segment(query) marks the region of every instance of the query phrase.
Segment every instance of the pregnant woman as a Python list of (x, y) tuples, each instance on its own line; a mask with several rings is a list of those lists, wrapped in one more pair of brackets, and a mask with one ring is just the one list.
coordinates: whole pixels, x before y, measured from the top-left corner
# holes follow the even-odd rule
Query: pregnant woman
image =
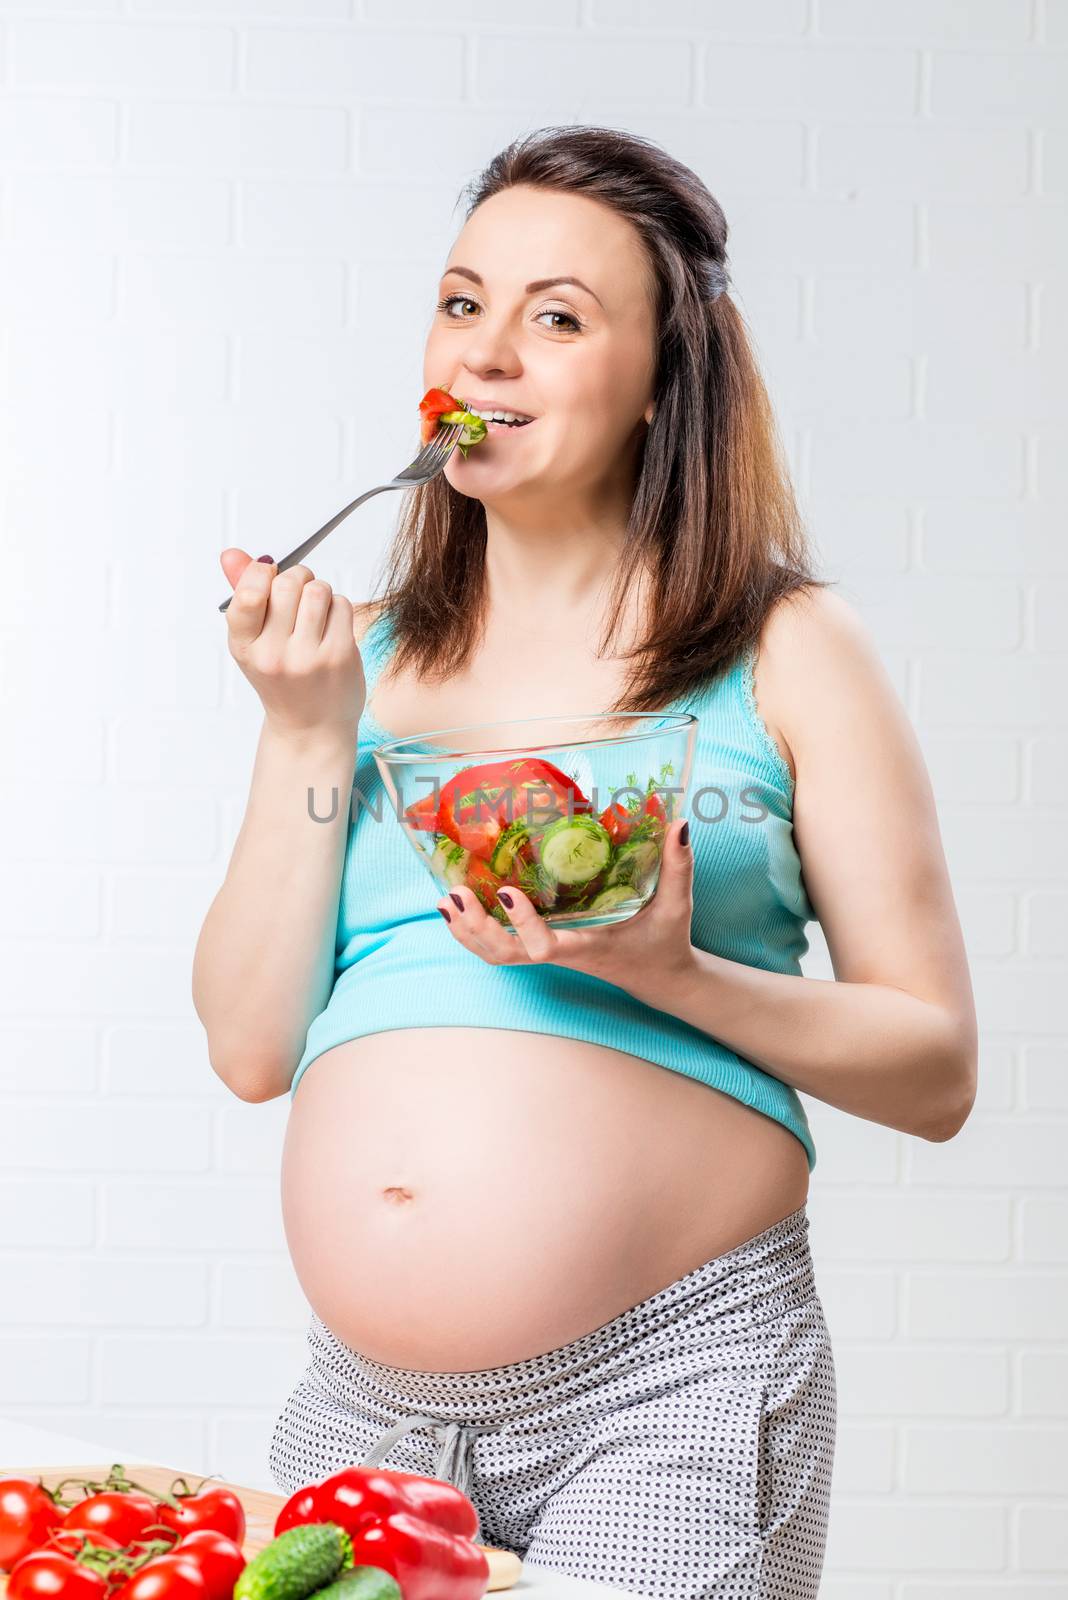
[[(835, 1366), (810, 1256), (806, 1199), (816, 1153), (800, 1094), (931, 1141), (952, 1138), (973, 1104), (977, 1046), (970, 982), (927, 775), (907, 717), (854, 610), (813, 576), (765, 388), (727, 282), (724, 214), (699, 178), (656, 146), (610, 129), (545, 129), (511, 145), (479, 176), (443, 274), (425, 352), (423, 387), (442, 386), (492, 421), (486, 438), (405, 502), (383, 598), (354, 605), (307, 570), (227, 550), (229, 648), (266, 712), (244, 824), (196, 950), (193, 993), (217, 1075), (247, 1102), (291, 1094), (281, 1182), (287, 1244), (311, 1308), (310, 1360), (274, 1427), (270, 1470), (285, 1492), (359, 1462), (452, 1479), (475, 1501), (482, 1539), (542, 1566), (664, 1599), (817, 1596), (825, 1546), (836, 1424)], [(614, 927), (552, 930), (517, 889), (505, 930), (466, 886), (439, 898), (384, 796), (371, 751), (386, 739), (479, 721), (622, 710), (690, 710), (699, 720), (689, 821), (670, 824), (657, 895), (637, 916)], [(803, 977), (806, 922), (820, 920), (836, 980)], [(388, 275), (366, 289), (390, 304)]]

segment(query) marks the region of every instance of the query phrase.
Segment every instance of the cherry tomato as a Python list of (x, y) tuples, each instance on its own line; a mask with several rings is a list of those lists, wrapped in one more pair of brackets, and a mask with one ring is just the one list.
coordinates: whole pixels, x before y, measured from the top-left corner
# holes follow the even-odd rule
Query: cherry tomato
[(141, 1538), (145, 1529), (160, 1522), (161, 1506), (147, 1494), (136, 1490), (124, 1491), (105, 1491), (90, 1496), (78, 1503), (67, 1513), (64, 1528), (90, 1528), (108, 1535), (123, 1546)]
[(11, 1477), (0, 1480), (0, 1569), (10, 1569), (24, 1555), (43, 1542), (50, 1529), (64, 1523), (64, 1512), (40, 1485), (31, 1480)]
[(187, 1555), (199, 1567), (206, 1586), (207, 1600), (231, 1600), (235, 1582), (247, 1563), (238, 1543), (213, 1529), (203, 1528), (186, 1534), (175, 1548), (175, 1553)]
[(183, 1555), (178, 1547), (173, 1551), (153, 1558), (135, 1572), (114, 1594), (114, 1600), (207, 1600), (208, 1592), (207, 1582), (196, 1557), (188, 1554)]
[(158, 1521), (184, 1535), (203, 1528), (218, 1532), (240, 1545), (245, 1536), (246, 1522), (243, 1506), (236, 1494), (226, 1488), (214, 1487), (193, 1495), (178, 1497), (179, 1503), (176, 1508), (163, 1503), (158, 1508)]
[(13, 1568), (7, 1581), (7, 1600), (55, 1600), (61, 1596), (63, 1600), (107, 1600), (108, 1585), (101, 1575), (58, 1550), (31, 1550)]

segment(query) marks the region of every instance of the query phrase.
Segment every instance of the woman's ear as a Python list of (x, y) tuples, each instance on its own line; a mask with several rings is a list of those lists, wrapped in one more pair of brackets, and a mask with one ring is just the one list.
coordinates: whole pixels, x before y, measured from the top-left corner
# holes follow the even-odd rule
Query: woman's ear
[(644, 411), (644, 420), (650, 425), (655, 414), (655, 401), (651, 401)]

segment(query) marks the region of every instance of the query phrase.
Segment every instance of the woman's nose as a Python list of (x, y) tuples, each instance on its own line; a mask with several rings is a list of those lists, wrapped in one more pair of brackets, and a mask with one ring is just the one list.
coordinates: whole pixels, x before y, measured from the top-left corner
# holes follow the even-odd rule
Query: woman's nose
[(521, 371), (521, 365), (514, 339), (506, 327), (501, 325), (494, 328), (487, 321), (474, 335), (470, 335), (463, 353), (464, 366), (474, 374), (480, 377), (503, 375), (515, 376)]

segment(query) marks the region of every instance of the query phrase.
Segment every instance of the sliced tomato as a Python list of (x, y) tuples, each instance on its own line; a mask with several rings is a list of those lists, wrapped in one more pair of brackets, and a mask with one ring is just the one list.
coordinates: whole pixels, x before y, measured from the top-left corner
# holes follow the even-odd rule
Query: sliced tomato
[(524, 769), (518, 781), (539, 781), (553, 784), (564, 790), (572, 792), (576, 797), (576, 807), (580, 801), (586, 807), (589, 803), (576, 781), (554, 764), (541, 757), (528, 757), (523, 764)]
[(485, 909), (488, 910), (497, 905), (497, 889), (508, 880), (495, 873), (486, 861), (473, 854), (469, 861), (464, 881), (473, 891)]
[(403, 815), (404, 823), (414, 830), (435, 833), (441, 831), (438, 825), (439, 796), (433, 790), (405, 808)]
[(553, 768), (541, 773), (531, 768), (513, 785), (511, 808), (505, 810), (504, 821), (522, 820), (532, 829), (543, 829), (560, 817), (574, 816), (591, 812), (592, 807), (580, 789), (563, 775), (558, 779)]
[(653, 790), (647, 797), (643, 807), (642, 816), (652, 817), (666, 828), (668, 824), (668, 819), (663, 797)]
[(491, 857), (502, 831), (502, 824), (495, 805), (487, 798), (463, 807), (456, 807), (451, 799), (443, 801), (439, 817), (442, 832), (473, 855), (487, 860)]
[(652, 818), (666, 828), (668, 819), (662, 796), (654, 790), (648, 793), (639, 808), (629, 811), (624, 803), (613, 802), (600, 815), (599, 820), (610, 836), (613, 846), (627, 842), (637, 824), (647, 817)]
[(613, 846), (624, 843), (628, 839), (637, 814), (628, 812), (620, 803), (614, 802), (604, 809), (598, 820), (609, 834)]
[(440, 830), (456, 843), (476, 855), (488, 858), (492, 853), (505, 822), (504, 805), (507, 787), (502, 778), (502, 762), (470, 766), (455, 774), (441, 789), (438, 815)]
[(459, 402), (445, 390), (438, 388), (431, 388), (424, 396), (419, 405), (421, 421), (420, 440), (424, 445), (430, 442), (437, 432), (440, 416), (447, 412), (462, 409)]
[(590, 803), (575, 782), (552, 763), (533, 757), (521, 757), (510, 760), (473, 765), (455, 774), (442, 788), (436, 821), (438, 830), (475, 855), (490, 858), (502, 829), (518, 818), (542, 826), (559, 816), (591, 811)]

